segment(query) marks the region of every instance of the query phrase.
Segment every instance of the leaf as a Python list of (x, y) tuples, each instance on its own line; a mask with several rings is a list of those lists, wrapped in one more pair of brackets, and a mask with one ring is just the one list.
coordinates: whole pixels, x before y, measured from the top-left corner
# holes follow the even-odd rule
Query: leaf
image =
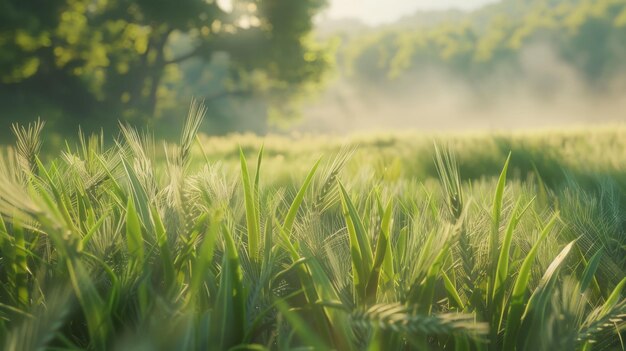
[(508, 350), (513, 350), (519, 327), (521, 323), (522, 314), (526, 301), (524, 297), (527, 290), (532, 268), (539, 246), (546, 238), (555, 224), (559, 214), (554, 214), (546, 225), (541, 233), (538, 241), (533, 246), (522, 263), (521, 267), (514, 285), (512, 294), (509, 305), (509, 312), (507, 318), (507, 322), (503, 345), (503, 349)]
[[(545, 290), (550, 281), (555, 277), (560, 267), (576, 241), (572, 241), (562, 249), (562, 250), (555, 258), (548, 267), (544, 273), (540, 281), (538, 286), (535, 291), (531, 296), (527, 305), (527, 310), (531, 308), (533, 303), (533, 299)], [(551, 294), (547, 294), (547, 295), (551, 297)]]
[(257, 207), (258, 203), (256, 199), (256, 194), (251, 185), (249, 175), (246, 159), (242, 149), (240, 147), (240, 155), (241, 171), (243, 186), (245, 201), (247, 231), (248, 237), (248, 253), (252, 261), (254, 262), (258, 261), (260, 235), (259, 220), (259, 216)]
[(626, 285), (626, 277), (619, 282), (606, 300), (602, 307), (601, 311), (601, 315), (606, 315), (618, 302), (620, 298), (622, 290), (623, 290)]
[(493, 202), (492, 211), (492, 227), (491, 234), (489, 238), (488, 248), (489, 258), (489, 277), (487, 302), (488, 308), (491, 308), (497, 277), (499, 231), (502, 205), (508, 167), (511, 156), (510, 152), (499, 177)]
[(539, 282), (538, 286), (532, 294), (526, 306), (526, 308), (522, 316), (522, 324), (517, 339), (519, 345), (522, 340), (524, 343), (522, 349), (531, 349), (534, 342), (537, 341), (537, 334), (532, 332), (533, 329), (538, 331), (549, 330), (550, 326), (548, 321), (550, 312), (549, 310), (555, 291), (555, 286), (559, 269), (575, 243), (575, 240), (564, 247), (547, 268)]
[(112, 328), (109, 316), (102, 307), (106, 305), (100, 296), (90, 276), (81, 262), (75, 259), (67, 258), (66, 264), (72, 285), (77, 298), (82, 308), (86, 320), (89, 333), (89, 339), (96, 349), (105, 350), (110, 328)]
[(357, 212), (350, 198), (342, 184), (339, 183), (341, 193), (342, 205), (344, 212), (344, 217), (348, 230), (350, 242), (350, 249), (352, 260), (355, 288), (359, 299), (364, 299), (366, 295), (367, 280), (373, 264), (372, 252), (369, 241), (360, 217)]
[(276, 301), (276, 305), (280, 313), (284, 316), (295, 332), (307, 345), (313, 347), (314, 350), (331, 350), (328, 346), (324, 344), (315, 332), (305, 322), (301, 317), (291, 310), (288, 304), (281, 300)]
[(604, 253), (602, 249), (599, 249), (592, 257), (586, 265), (579, 283), (580, 284), (579, 289), (580, 293), (584, 293), (592, 282), (594, 278), (595, 273), (597, 270)]
[(254, 187), (255, 192), (258, 198), (258, 196), (260, 179), (260, 173), (261, 165), (263, 157), (264, 149), (264, 145), (262, 145), (259, 151), (257, 159), (257, 164), (255, 176)]
[(298, 211), (304, 199), (304, 197), (312, 181), (318, 167), (320, 163), (321, 159), (318, 159), (311, 169), (308, 173), (306, 178), (300, 189), (296, 195), (288, 211), (284, 221), (283, 228), (284, 233), (289, 237), (290, 237), (294, 221)]
[(225, 254), (223, 258), (219, 289), (216, 302), (215, 311), (216, 318), (214, 325), (212, 322), (213, 336), (219, 345), (218, 349), (225, 349), (233, 346), (243, 341), (246, 324), (246, 296), (243, 285), (243, 275), (241, 266), (235, 243), (229, 230), (225, 224), (222, 224), (222, 232), (224, 236), (225, 250)]
[(373, 266), (371, 270), (369, 278), (366, 285), (366, 294), (365, 299), (366, 303), (375, 303), (377, 292), (379, 288), (379, 279), (382, 266), (384, 262), (386, 253), (388, 252), (390, 227), (391, 223), (392, 203), (393, 202), (389, 201), (384, 211), (381, 223), (381, 229), (378, 238)]
[[(144, 263), (144, 249), (143, 240), (140, 221), (132, 197), (129, 196), (126, 213), (126, 238), (128, 253), (131, 260), (135, 265)], [(136, 269), (140, 269), (137, 266)]]
[(174, 283), (175, 275), (174, 262), (167, 237), (166, 231), (160, 215), (156, 206), (151, 206), (151, 217), (154, 223), (155, 233), (157, 245), (158, 245), (161, 259), (161, 264), (164, 270), (165, 280), (165, 286), (172, 287)]
[(443, 272), (442, 276), (444, 280), (444, 284), (447, 292), (454, 302), (458, 307), (460, 310), (464, 310), (465, 306), (454, 284), (445, 272)]
[[(190, 288), (191, 290), (192, 298), (196, 297), (195, 295), (199, 294), (202, 282), (206, 279), (206, 273), (212, 263), (214, 253), (214, 249), (221, 223), (220, 219), (213, 217), (209, 224), (208, 229), (203, 238), (194, 262)], [(228, 246), (227, 249), (232, 250), (232, 246)], [(233, 260), (237, 257), (230, 257)]]
[(421, 284), (421, 289), (419, 299), (417, 303), (419, 313), (430, 314), (434, 301), (435, 288), (438, 276), (442, 271), (442, 267), (449, 250), (450, 244), (450, 240), (446, 240), (446, 243), (442, 246), (434, 260), (428, 269), (425, 279)]
[(504, 283), (509, 275), (508, 264), (509, 266), (511, 244), (514, 231), (522, 216), (533, 202), (534, 198), (519, 212), (519, 200), (516, 202), (506, 229), (497, 265), (493, 295), (493, 322), (499, 329), (503, 321), (506, 308), (505, 305), (505, 291)]
[(522, 216), (532, 203), (534, 199), (534, 197), (522, 210), (518, 212), (519, 200), (515, 205), (510, 219), (508, 223), (499, 256), (496, 272), (496, 277), (494, 289), (494, 293), (497, 292), (508, 276), (508, 265), (510, 257), (510, 251), (512, 239), (514, 231)]

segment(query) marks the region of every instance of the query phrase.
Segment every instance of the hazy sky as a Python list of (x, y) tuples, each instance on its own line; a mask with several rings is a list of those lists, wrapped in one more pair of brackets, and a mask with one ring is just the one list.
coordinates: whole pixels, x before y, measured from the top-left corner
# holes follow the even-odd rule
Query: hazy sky
[(329, 7), (324, 15), (332, 19), (350, 17), (359, 19), (368, 24), (378, 24), (393, 21), (403, 16), (408, 15), (418, 10), (443, 9), (453, 8), (464, 9), (469, 9), (476, 8), (488, 3), (496, 2), (499, 0), (329, 0)]

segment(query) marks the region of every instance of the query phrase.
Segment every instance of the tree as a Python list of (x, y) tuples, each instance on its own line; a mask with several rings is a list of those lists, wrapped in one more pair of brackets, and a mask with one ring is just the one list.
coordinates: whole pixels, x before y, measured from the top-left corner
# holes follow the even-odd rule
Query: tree
[[(112, 126), (119, 117), (142, 124), (157, 114), (160, 90), (165, 86), (166, 72), (175, 71), (185, 62), (195, 58), (209, 62), (218, 54), (228, 57), (228, 81), (218, 95), (245, 94), (268, 90), (288, 96), (308, 83), (318, 81), (328, 62), (323, 50), (308, 37), (312, 27), (312, 16), (325, 5), (325, 0), (35, 0), (0, 0), (0, 100), (15, 105), (11, 113), (18, 113), (20, 105), (47, 105), (59, 111), (53, 121), (59, 125), (70, 122), (96, 126)], [(10, 116), (2, 121), (22, 118), (33, 119), (32, 115)]]

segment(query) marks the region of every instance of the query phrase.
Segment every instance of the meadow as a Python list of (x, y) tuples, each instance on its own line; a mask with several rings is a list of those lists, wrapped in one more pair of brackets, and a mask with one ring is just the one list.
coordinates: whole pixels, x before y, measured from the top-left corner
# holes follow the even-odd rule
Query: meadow
[(41, 150), (45, 133), (40, 122), (14, 128), (17, 144), (2, 150), (0, 161), (0, 339), (4, 350), (605, 350), (622, 350), (626, 318), (626, 216), (626, 130), (623, 126), (563, 131), (429, 135), (415, 132), (351, 136), (286, 136), (258, 137), (251, 135), (210, 138), (197, 134), (205, 111), (201, 105), (193, 105), (178, 143), (162, 143), (125, 125), (113, 145), (108, 146), (103, 135), (83, 136), (56, 154)]

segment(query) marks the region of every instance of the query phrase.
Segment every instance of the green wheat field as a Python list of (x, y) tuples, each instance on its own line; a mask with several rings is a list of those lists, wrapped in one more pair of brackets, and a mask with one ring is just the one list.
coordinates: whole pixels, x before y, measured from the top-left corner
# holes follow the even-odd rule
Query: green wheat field
[(0, 347), (5, 350), (567, 350), (623, 350), (626, 325), (626, 127), (534, 133), (378, 134), (343, 137), (260, 137), (247, 135), (213, 138), (196, 135), (206, 110), (193, 104), (178, 144), (156, 141), (149, 135), (124, 125), (110, 146), (103, 135), (83, 136), (58, 151), (42, 150), (45, 129), (40, 122), (14, 127), (16, 144), (1, 151), (0, 162)]

